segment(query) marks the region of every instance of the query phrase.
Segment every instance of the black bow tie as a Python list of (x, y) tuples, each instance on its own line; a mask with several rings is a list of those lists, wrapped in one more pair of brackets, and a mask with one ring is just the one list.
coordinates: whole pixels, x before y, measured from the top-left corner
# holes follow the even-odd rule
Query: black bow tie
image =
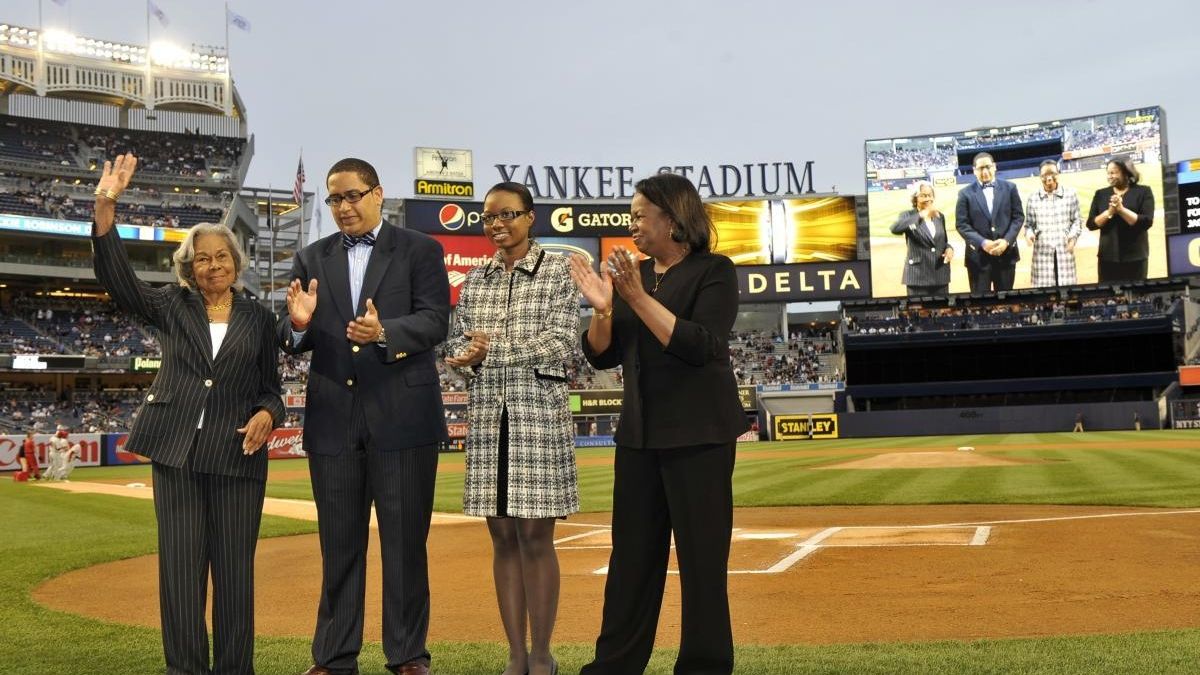
[(994, 182), (989, 182), (987, 183), (981, 183), (981, 188), (983, 189), (992, 188), (996, 187)]
[(373, 233), (368, 232), (360, 236), (342, 234), (342, 245), (345, 250), (349, 250), (355, 246), (361, 244), (372, 247), (376, 244), (376, 239)]

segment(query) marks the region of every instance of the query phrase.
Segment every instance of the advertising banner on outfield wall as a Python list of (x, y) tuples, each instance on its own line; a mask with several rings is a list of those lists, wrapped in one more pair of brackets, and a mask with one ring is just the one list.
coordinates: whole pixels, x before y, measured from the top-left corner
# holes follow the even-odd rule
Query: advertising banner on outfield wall
[(772, 433), (771, 440), (835, 439), (839, 437), (838, 422), (838, 414), (823, 414), (807, 415), (777, 415), (772, 418)]
[(107, 466), (117, 465), (146, 464), (150, 463), (149, 459), (143, 456), (123, 449), (128, 438), (129, 433), (120, 433), (118, 434), (104, 434), (104, 457), (103, 464)]
[(267, 443), (268, 459), (287, 459), (306, 456), (303, 447), (303, 428), (277, 428), (272, 431)]
[[(24, 434), (0, 434), (0, 471), (13, 471), (20, 470), (20, 458), (23, 454)], [(101, 462), (101, 435), (96, 433), (85, 433), (83, 434), (71, 434), (68, 440), (73, 444), (78, 443), (81, 447), (80, 456), (76, 462), (76, 466), (99, 466)], [(34, 441), (36, 448), (35, 456), (43, 472), (49, 465), (49, 444), (52, 434), (35, 434)]]
[[(571, 413), (578, 415), (609, 414), (620, 413), (623, 399), (623, 389), (606, 389), (604, 390), (574, 390), (569, 393)], [(756, 391), (753, 385), (738, 386), (738, 396), (744, 410), (756, 410), (757, 402)]]

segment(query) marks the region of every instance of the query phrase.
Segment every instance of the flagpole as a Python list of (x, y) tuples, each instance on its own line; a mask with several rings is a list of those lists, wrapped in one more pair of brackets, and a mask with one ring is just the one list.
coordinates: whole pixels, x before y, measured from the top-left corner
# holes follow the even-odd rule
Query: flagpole
[(229, 28), (230, 19), (228, 5), (228, 0), (224, 4), (224, 27), (226, 70), (226, 82), (225, 113), (227, 116), (232, 114), (233, 98), (232, 71), (232, 64), (230, 51)]
[(155, 109), (156, 105), (156, 98), (154, 90), (150, 26), (150, 0), (145, 0), (146, 24), (146, 103), (146, 110), (151, 111)]
[[(305, 236), (306, 232), (305, 221), (305, 210), (306, 194), (305, 196), (303, 181), (301, 181), (300, 190), (300, 225), (297, 240), (298, 244), (297, 251), (304, 248), (305, 243)], [(301, 147), (299, 166), (303, 167), (303, 150)]]
[(271, 184), (269, 182), (267, 206), (268, 205), (267, 221), (268, 227), (271, 233), (270, 244), (270, 256), (268, 266), (268, 285), (270, 296), (270, 304), (272, 313), (275, 313), (276, 305), (274, 278), (275, 253), (276, 237), (275, 230), (272, 219), (273, 215), (272, 190)]
[(37, 59), (35, 81), (35, 90), (39, 96), (44, 96), (46, 92), (46, 81), (44, 49), (44, 32), (43, 9), (43, 0), (38, 0), (38, 26)]
[(320, 225), (320, 205), (322, 202), (320, 196), (320, 188), (318, 184), (314, 191), (314, 213), (312, 218), (310, 218), (310, 224), (316, 227), (316, 232), (310, 232), (309, 242), (319, 240), (321, 236)]

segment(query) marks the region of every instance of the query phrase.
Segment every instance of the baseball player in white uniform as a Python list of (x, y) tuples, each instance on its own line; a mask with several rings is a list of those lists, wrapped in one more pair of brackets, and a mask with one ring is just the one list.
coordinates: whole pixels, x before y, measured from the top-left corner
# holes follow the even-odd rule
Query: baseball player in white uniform
[(68, 431), (64, 426), (59, 425), (56, 434), (50, 439), (49, 458), (50, 464), (46, 477), (52, 480), (66, 480), (74, 468), (75, 460), (78, 456), (81, 449), (79, 444), (72, 445), (68, 438)]

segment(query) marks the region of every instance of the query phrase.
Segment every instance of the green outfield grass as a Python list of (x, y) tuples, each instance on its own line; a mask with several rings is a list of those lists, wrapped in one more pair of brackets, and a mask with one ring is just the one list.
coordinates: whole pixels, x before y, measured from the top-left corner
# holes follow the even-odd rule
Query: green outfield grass
[[(735, 476), (735, 499), (740, 506), (819, 504), (1050, 503), (1200, 507), (1200, 432), (1144, 432), (875, 439), (743, 444)], [(3, 572), (0, 576), (0, 663), (6, 673), (162, 673), (161, 649), (157, 631), (105, 623), (42, 608), (29, 599), (34, 586), (69, 570), (154, 552), (156, 546), (153, 510), (149, 501), (99, 495), (70, 494), (11, 482), (0, 478), (0, 512), (5, 515), (0, 548)], [(738, 646), (738, 673), (768, 675), (802, 673), (1194, 673), (1200, 654), (1199, 629), (1109, 636), (824, 646)], [(972, 444), (980, 451), (1047, 462), (1000, 467), (923, 470), (806, 470), (810, 467), (903, 448), (949, 449)], [(498, 671), (506, 652), (500, 641), (492, 644), (443, 643), (431, 645), (438, 675), (473, 675)], [(259, 637), (256, 656), (259, 674), (296, 674), (309, 664), (307, 638)], [(582, 496), (586, 511), (606, 510), (610, 504), (611, 466), (591, 459), (611, 457), (611, 449), (580, 451)], [(462, 456), (444, 454), (437, 487), (437, 509), (457, 512), (462, 480)], [(305, 461), (272, 462), (271, 497), (310, 498), (308, 480), (295, 477)], [(263, 518), (263, 538), (315, 532), (315, 523), (268, 516)], [(146, 480), (147, 467), (79, 469), (73, 479)], [(564, 674), (576, 672), (592, 652), (589, 644), (563, 644), (555, 647)], [(658, 649), (647, 673), (671, 673), (674, 650)], [(378, 644), (364, 649), (363, 673), (384, 673)]]

